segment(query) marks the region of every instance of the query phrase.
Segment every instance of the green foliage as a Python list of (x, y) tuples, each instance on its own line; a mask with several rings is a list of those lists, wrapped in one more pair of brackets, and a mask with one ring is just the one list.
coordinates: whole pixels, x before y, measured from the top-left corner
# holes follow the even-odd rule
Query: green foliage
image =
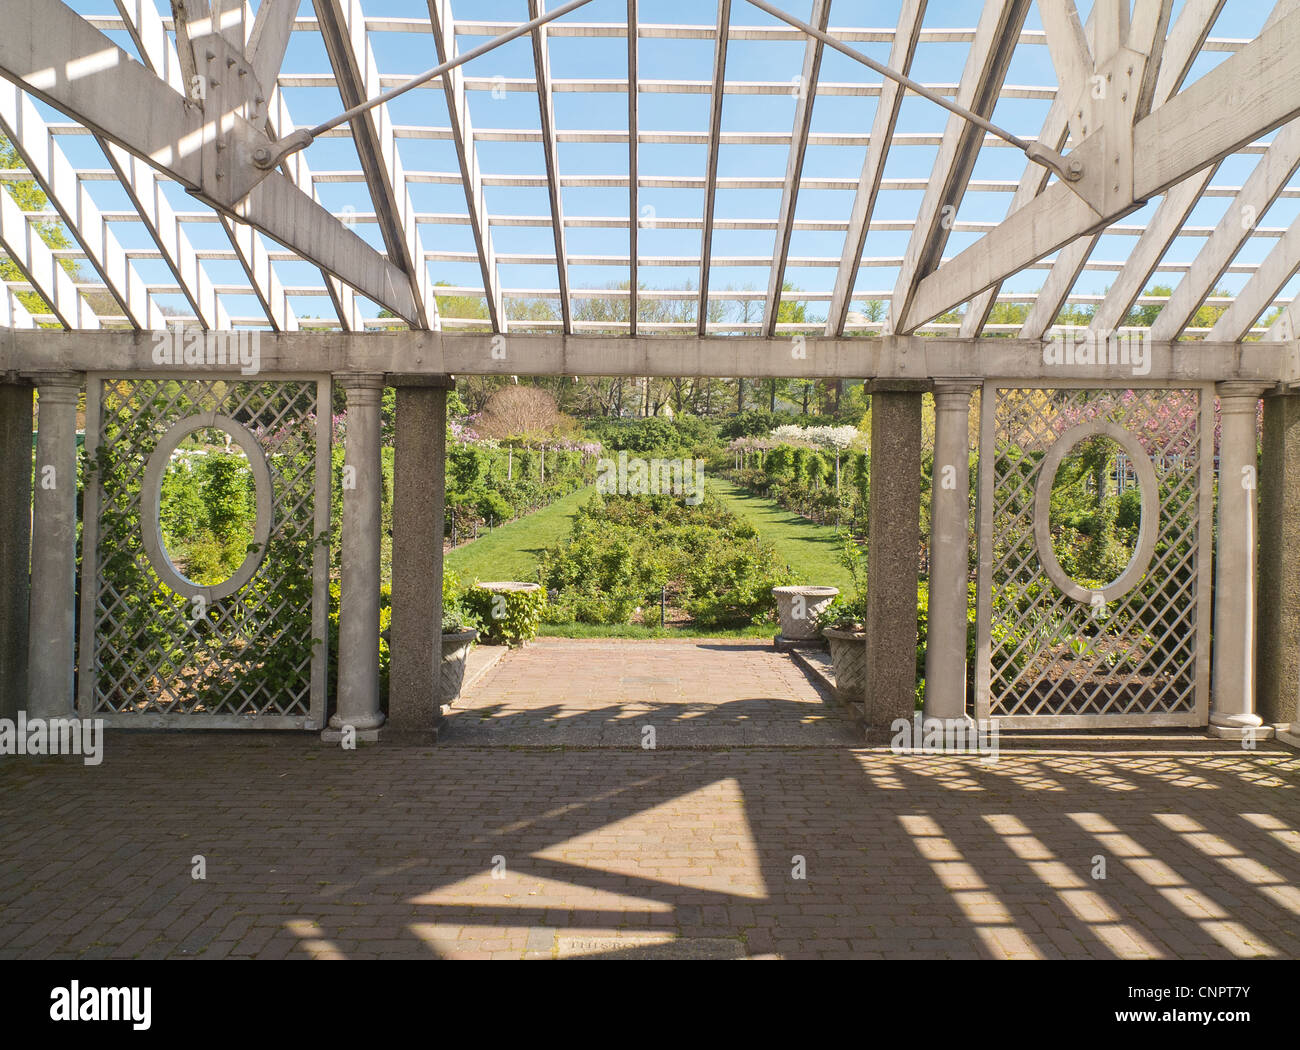
[(784, 572), (777, 569), (775, 548), (759, 540), (753, 526), (728, 511), (711, 493), (697, 507), (671, 496), (591, 498), (579, 514), (569, 538), (545, 552), (540, 569), (543, 584), (555, 592), (551, 620), (598, 624), (631, 623), (638, 608), (657, 606), (665, 587), (675, 608), (683, 608), (700, 626), (755, 624), (771, 617), (771, 587), (787, 581)]
[(481, 627), (489, 642), (517, 647), (536, 637), (547, 607), (547, 594), (543, 589), (528, 590), (489, 591), (477, 585), (470, 588), (464, 595), (463, 606)]

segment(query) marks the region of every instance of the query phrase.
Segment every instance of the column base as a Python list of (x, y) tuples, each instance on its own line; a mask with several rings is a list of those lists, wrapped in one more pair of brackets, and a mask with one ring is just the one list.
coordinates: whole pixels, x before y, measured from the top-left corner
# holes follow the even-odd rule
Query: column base
[(330, 718), (328, 726), (321, 733), (322, 743), (337, 744), (342, 741), (345, 727), (352, 727), (357, 742), (378, 742), (380, 738), (380, 730), (384, 723), (384, 717), (381, 713), (369, 719), (353, 721), (336, 714)]
[(1272, 725), (1265, 726), (1261, 717), (1252, 713), (1235, 713), (1227, 714), (1211, 713), (1207, 734), (1210, 738), (1230, 740), (1244, 740), (1249, 734), (1256, 740), (1270, 739), (1275, 735)]
[(436, 745), (447, 732), (448, 720), (445, 715), (440, 715), (432, 726), (428, 728), (416, 729), (387, 724), (378, 732), (378, 738), (381, 743), (388, 746), (409, 747), (426, 747)]

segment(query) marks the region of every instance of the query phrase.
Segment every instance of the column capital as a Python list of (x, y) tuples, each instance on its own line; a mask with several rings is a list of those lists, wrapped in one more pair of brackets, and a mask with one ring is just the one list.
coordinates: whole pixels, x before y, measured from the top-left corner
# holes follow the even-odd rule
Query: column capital
[(970, 398), (982, 385), (981, 381), (973, 378), (948, 378), (938, 377), (933, 380), (933, 395), (937, 405), (941, 397), (950, 402), (963, 398), (968, 402)]
[(41, 395), (45, 397), (62, 392), (72, 392), (74, 396), (80, 392), (84, 385), (84, 373), (69, 371), (38, 371), (20, 373), (21, 377), (33, 383)]
[(1215, 389), (1221, 403), (1221, 408), (1230, 408), (1236, 410), (1244, 410), (1247, 403), (1257, 401), (1270, 389), (1270, 385), (1256, 382), (1238, 381), (1216, 382)]
[(382, 390), (386, 384), (385, 374), (381, 372), (337, 372), (336, 377), (347, 390), (356, 389), (360, 390), (371, 389)]

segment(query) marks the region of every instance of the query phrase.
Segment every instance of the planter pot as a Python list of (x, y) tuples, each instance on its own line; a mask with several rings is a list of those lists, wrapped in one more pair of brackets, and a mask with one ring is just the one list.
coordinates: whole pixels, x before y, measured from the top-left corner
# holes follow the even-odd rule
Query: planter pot
[(788, 640), (814, 640), (817, 636), (816, 619), (820, 613), (839, 593), (838, 588), (826, 586), (776, 586), (771, 590), (776, 600), (782, 638)]
[[(486, 591), (493, 594), (504, 594), (525, 592), (529, 593), (542, 591), (542, 586), (538, 583), (514, 581), (490, 581), (477, 583), (474, 589)], [(526, 638), (511, 643), (511, 647), (523, 647), (527, 645), (530, 639)], [(494, 642), (498, 641), (493, 630), (487, 629), (484, 636), (489, 640)]]
[(443, 705), (451, 704), (459, 697), (464, 679), (468, 652), (478, 636), (478, 631), (470, 629), (442, 634), (442, 646), (438, 682), (438, 704)]
[(836, 690), (842, 700), (859, 704), (864, 700), (866, 684), (866, 655), (865, 633), (860, 631), (848, 631), (827, 628), (823, 633), (828, 642), (836, 681)]

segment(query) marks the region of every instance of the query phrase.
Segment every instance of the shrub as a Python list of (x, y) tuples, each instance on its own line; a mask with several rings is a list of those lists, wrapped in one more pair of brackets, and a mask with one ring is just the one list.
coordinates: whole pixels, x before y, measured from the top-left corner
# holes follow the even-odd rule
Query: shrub
[(483, 628), (489, 642), (516, 647), (536, 637), (547, 603), (547, 596), (544, 590), (489, 591), (476, 585), (470, 588), (463, 598), (464, 606)]
[(671, 496), (613, 497), (606, 500), (594, 496), (581, 511), (568, 538), (544, 553), (541, 568), (542, 583), (554, 592), (550, 615), (551, 621), (607, 624), (630, 623), (637, 609), (658, 603), (662, 588), (667, 587), (675, 604), (704, 626), (761, 622), (771, 616), (770, 588), (786, 581), (771, 546), (760, 542), (752, 525), (730, 513), (711, 493), (697, 507)]

